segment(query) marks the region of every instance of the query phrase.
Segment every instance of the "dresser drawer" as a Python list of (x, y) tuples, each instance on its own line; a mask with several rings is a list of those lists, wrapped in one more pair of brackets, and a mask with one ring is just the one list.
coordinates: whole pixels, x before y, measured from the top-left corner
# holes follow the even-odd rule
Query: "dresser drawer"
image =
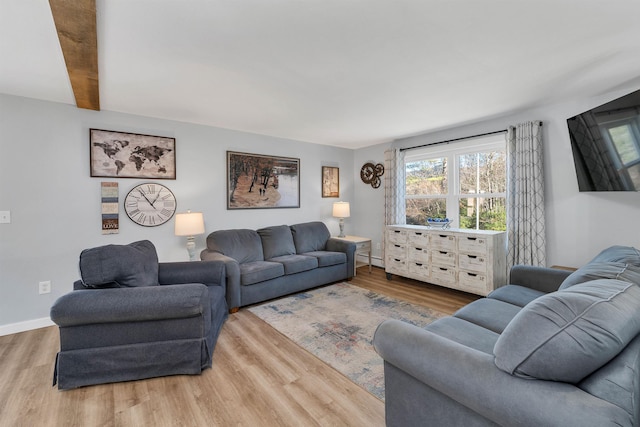
[(406, 275), (408, 272), (407, 263), (404, 258), (398, 258), (391, 256), (387, 256), (385, 260), (385, 271), (389, 273), (393, 273), (401, 275)]
[(430, 271), (431, 279), (435, 284), (442, 285), (455, 285), (456, 281), (456, 268), (450, 268), (431, 266)]
[(444, 251), (451, 252), (456, 250), (456, 238), (454, 235), (445, 233), (436, 233), (432, 234), (430, 241), (432, 250), (439, 250)]
[(413, 261), (408, 263), (408, 267), (409, 273), (422, 279), (427, 280), (430, 275), (429, 270), (429, 266), (427, 262), (421, 263), (423, 262), (417, 262)]
[(458, 236), (458, 250), (461, 252), (471, 252), (479, 254), (487, 254), (487, 242), (486, 238), (473, 236)]
[(386, 247), (387, 254), (391, 255), (390, 256), (403, 258), (403, 259), (407, 257), (407, 245), (405, 244), (392, 243)]
[(411, 261), (416, 261), (421, 262), (428, 263), (429, 259), (429, 253), (428, 249), (423, 247), (419, 247), (409, 246), (407, 250), (408, 259)]
[(460, 269), (471, 270), (469, 271), (475, 272), (486, 273), (487, 269), (487, 258), (483, 255), (476, 255), (460, 253), (458, 257), (458, 265)]
[(425, 247), (425, 248), (429, 246), (429, 233), (425, 231), (417, 231), (411, 230), (408, 234), (408, 242), (413, 245), (417, 247)]
[(456, 267), (456, 256), (455, 252), (446, 251), (438, 250), (431, 250), (431, 260), (432, 264), (436, 267)]
[(481, 274), (477, 273), (460, 270), (458, 276), (458, 281), (459, 289), (465, 291), (477, 294), (487, 295), (487, 277), (485, 274)]
[(387, 231), (387, 236), (390, 243), (395, 243), (406, 244), (407, 242), (407, 236), (408, 232), (407, 230), (389, 229)]

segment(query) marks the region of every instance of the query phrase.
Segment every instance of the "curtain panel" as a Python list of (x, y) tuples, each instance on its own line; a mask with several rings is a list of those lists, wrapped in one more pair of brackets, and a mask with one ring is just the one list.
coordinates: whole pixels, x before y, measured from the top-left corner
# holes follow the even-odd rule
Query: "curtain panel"
[(382, 256), (383, 264), (385, 259), (385, 246), (386, 226), (394, 224), (405, 224), (406, 220), (405, 189), (405, 168), (404, 161), (405, 153), (398, 148), (390, 148), (385, 151), (384, 158), (385, 173), (384, 178), (385, 202), (385, 212), (383, 233)]
[(507, 181), (507, 200), (508, 268), (517, 264), (524, 264), (538, 266), (546, 266), (546, 252), (544, 192), (543, 155), (542, 124), (539, 120), (508, 127), (507, 136)]

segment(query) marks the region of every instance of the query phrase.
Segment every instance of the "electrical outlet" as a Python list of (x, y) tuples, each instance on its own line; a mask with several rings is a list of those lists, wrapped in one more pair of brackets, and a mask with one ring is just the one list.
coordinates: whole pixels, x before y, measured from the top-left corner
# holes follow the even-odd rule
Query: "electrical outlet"
[(382, 243), (378, 242), (376, 244), (376, 249), (379, 250), (381, 249), (381, 244)]
[(43, 282), (39, 282), (39, 294), (47, 294), (51, 292), (51, 282), (49, 281), (41, 281)]

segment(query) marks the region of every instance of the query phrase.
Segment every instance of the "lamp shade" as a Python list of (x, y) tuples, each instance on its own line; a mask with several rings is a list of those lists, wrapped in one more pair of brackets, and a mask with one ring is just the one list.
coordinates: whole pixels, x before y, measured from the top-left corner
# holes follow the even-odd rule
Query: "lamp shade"
[(339, 201), (341, 202), (334, 202), (333, 207), (333, 217), (341, 218), (345, 218), (350, 217), (350, 207), (349, 202), (345, 202)]
[(192, 212), (188, 211), (187, 213), (176, 214), (175, 219), (175, 236), (192, 236), (202, 234), (205, 232), (203, 216), (202, 212)]

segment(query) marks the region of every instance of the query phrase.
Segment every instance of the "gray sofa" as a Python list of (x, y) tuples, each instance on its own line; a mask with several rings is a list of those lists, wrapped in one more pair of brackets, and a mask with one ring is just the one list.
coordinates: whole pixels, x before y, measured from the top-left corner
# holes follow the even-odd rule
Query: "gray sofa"
[(268, 227), (257, 230), (243, 229), (221, 230), (212, 232), (207, 238), (207, 248), (201, 252), (201, 259), (224, 261), (226, 268), (226, 293), (227, 303), (232, 313), (241, 307), (319, 286), (351, 278), (354, 270), (355, 244), (331, 237), (326, 225), (321, 222), (308, 222), (289, 226), (283, 225)]
[(147, 240), (124, 245), (108, 245), (83, 251), (80, 257), (80, 269), (82, 280), (74, 282), (74, 291), (59, 297), (50, 310), (51, 319), (60, 327), (60, 350), (56, 357), (54, 380), (60, 390), (96, 384), (124, 381), (178, 374), (197, 374), (212, 365), (212, 356), (218, 335), (228, 314), (225, 296), (225, 271), (223, 262), (184, 262), (158, 263), (155, 247)]
[(440, 319), (423, 328), (392, 320), (382, 322), (374, 336), (374, 347), (384, 360), (386, 420), (388, 426), (636, 426), (640, 424), (640, 253), (636, 248), (615, 246), (603, 251), (585, 266), (572, 273), (557, 269), (517, 266), (511, 270), (510, 284), (462, 308), (452, 316)]

